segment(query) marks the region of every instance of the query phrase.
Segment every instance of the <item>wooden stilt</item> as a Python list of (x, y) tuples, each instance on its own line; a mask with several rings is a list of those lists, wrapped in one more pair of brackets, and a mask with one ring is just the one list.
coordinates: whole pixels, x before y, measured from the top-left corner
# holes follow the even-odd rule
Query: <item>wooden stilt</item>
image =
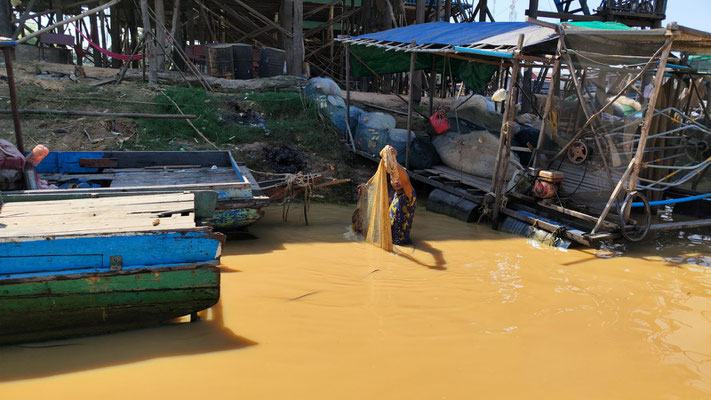
[(498, 220), (503, 198), (503, 188), (506, 181), (506, 176), (510, 156), (512, 135), (511, 130), (513, 123), (518, 94), (518, 89), (516, 83), (520, 68), (519, 54), (523, 46), (524, 39), (524, 35), (520, 34), (518, 39), (517, 48), (513, 63), (510, 82), (508, 86), (508, 92), (505, 111), (503, 116), (497, 156), (496, 168), (492, 182), (493, 186), (492, 190), (495, 196), (492, 218), (492, 229), (498, 229)]
[(147, 52), (151, 58), (149, 73), (149, 86), (154, 87), (158, 85), (157, 77), (155, 52), (154, 38), (153, 32), (151, 28), (149, 12), (147, 0), (141, 0), (140, 4), (141, 8), (143, 25), (143, 35), (145, 39), (145, 43), (143, 63), (144, 67), (144, 76), (145, 78), (146, 60), (145, 53)]
[(411, 121), (413, 106), (413, 93), (415, 66), (416, 53), (413, 48), (416, 46), (416, 42), (413, 40), (411, 44), (411, 47), (413, 50), (410, 57), (410, 73), (409, 80), (408, 103), (407, 128), (406, 157), (405, 168), (409, 170), (410, 141), (411, 137)]
[(345, 44), (345, 64), (346, 86), (346, 129), (349, 136), (350, 143), (354, 152), (356, 150), (353, 136), (350, 125), (350, 75), (351, 77), (350, 68), (350, 49), (349, 44)]
[[(544, 107), (544, 111), (542, 118), (540, 131), (535, 153), (534, 152), (532, 166), (537, 167), (543, 143), (547, 134), (549, 124), (548, 123), (551, 113), (554, 96), (558, 94), (560, 85), (560, 76), (561, 58), (560, 53), (562, 44), (560, 40), (559, 40), (556, 51), (552, 73), (548, 91), (546, 103)], [(555, 116), (556, 120), (555, 127), (550, 127), (557, 131), (557, 110)], [(554, 130), (553, 135), (558, 134)]]

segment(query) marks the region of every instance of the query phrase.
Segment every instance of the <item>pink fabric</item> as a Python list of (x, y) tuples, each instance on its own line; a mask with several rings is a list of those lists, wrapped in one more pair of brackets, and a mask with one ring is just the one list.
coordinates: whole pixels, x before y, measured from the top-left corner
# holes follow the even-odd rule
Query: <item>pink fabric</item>
[(4, 160), (9, 159), (19, 159), (23, 160), (22, 164), (20, 168), (24, 165), (25, 158), (15, 145), (10, 142), (6, 140), (0, 139), (0, 163), (4, 162)]
[(135, 61), (141, 60), (144, 56), (141, 54), (135, 54), (132, 59), (130, 55), (126, 55), (112, 52), (102, 48), (98, 45), (93, 42), (78, 29), (76, 29), (77, 31), (84, 39), (88, 41), (89, 45), (100, 51), (102, 53), (112, 58), (118, 59), (124, 61), (132, 60)]

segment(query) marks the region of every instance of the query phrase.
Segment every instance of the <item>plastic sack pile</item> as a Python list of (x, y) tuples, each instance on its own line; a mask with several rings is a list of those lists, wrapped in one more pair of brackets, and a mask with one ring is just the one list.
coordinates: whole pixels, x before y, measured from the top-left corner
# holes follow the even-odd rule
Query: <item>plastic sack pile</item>
[[(405, 164), (405, 158), (407, 143), (407, 130), (396, 128), (396, 121), (391, 115), (378, 112), (367, 112), (355, 106), (350, 107), (349, 121), (351, 132), (357, 149), (373, 155), (378, 154), (386, 145), (390, 145), (398, 151), (397, 160), (400, 164)], [(335, 82), (328, 78), (311, 78), (304, 89), (304, 95), (314, 101), (322, 115), (328, 118), (339, 131), (347, 134), (346, 119), (346, 107), (341, 90)], [(428, 139), (417, 135), (413, 132), (410, 136), (410, 168), (415, 169), (426, 169), (439, 162), (436, 150)]]

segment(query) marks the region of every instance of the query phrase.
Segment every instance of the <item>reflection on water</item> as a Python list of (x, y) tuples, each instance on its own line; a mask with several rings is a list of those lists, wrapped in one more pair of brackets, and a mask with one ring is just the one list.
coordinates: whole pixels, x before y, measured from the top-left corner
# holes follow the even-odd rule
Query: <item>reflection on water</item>
[(413, 229), (414, 246), (398, 247), (395, 255), (344, 236), (351, 212), (347, 207), (312, 205), (308, 227), (295, 216), (285, 225), (275, 209), (251, 231), (258, 239), (229, 240), (223, 254), (221, 308), (212, 309), (203, 322), (60, 342), (71, 346), (32, 348), (13, 346), (0, 349), (0, 393), (6, 398), (46, 397), (48, 393), (62, 398), (119, 397), (128, 382), (135, 397), (181, 398), (409, 398), (707, 398), (711, 396), (711, 278), (709, 236), (677, 232), (640, 245), (563, 251), (537, 246), (526, 240), (419, 210)]
[(253, 341), (239, 336), (224, 327), (222, 315), (222, 305), (219, 303), (209, 310), (200, 313), (202, 319), (196, 323), (176, 322), (161, 327), (122, 332), (110, 335), (77, 338), (40, 343), (31, 343), (4, 347), (0, 347), (0, 382), (43, 377), (117, 365), (129, 364), (151, 359), (194, 354), (204, 354), (256, 345)]

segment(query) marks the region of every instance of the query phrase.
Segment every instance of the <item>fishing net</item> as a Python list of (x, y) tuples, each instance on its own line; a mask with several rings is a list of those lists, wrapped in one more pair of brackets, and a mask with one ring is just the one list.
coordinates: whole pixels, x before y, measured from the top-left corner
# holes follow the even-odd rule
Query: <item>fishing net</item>
[(392, 251), (393, 247), (389, 211), (390, 200), (388, 193), (388, 175), (395, 176), (403, 180), (402, 174), (404, 170), (396, 160), (396, 153), (391, 146), (385, 146), (380, 153), (381, 159), (377, 171), (365, 185), (360, 195), (357, 212), (360, 216), (362, 231), (366, 241), (387, 251)]

